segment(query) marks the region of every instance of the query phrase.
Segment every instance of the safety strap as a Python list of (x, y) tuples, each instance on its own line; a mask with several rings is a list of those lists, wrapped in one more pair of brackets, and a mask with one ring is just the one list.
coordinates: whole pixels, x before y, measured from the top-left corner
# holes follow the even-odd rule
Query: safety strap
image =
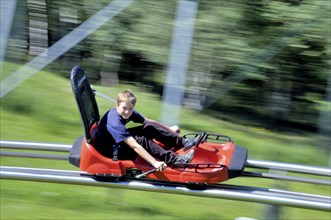
[(113, 145), (113, 161), (118, 161), (118, 150), (120, 146), (118, 143), (117, 143)]

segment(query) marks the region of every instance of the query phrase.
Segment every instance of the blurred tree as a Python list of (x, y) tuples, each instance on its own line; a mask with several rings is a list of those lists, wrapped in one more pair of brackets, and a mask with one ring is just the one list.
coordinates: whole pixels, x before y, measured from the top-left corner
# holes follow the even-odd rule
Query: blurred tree
[[(265, 15), (274, 25), (271, 26), (273, 31), (277, 29), (287, 34), (281, 40), (287, 44), (282, 51), (275, 55), (271, 62), (275, 71), (268, 76), (271, 81), (275, 80), (282, 83), (279, 88), (275, 88), (273, 84), (269, 84), (267, 90), (277, 92), (281, 97), (285, 97), (286, 107), (281, 111), (272, 111), (270, 116), (275, 118), (278, 123), (302, 128), (315, 131), (317, 128), (317, 122), (319, 111), (319, 101), (323, 96), (325, 92), (324, 90), (327, 83), (328, 74), (323, 70), (328, 69), (326, 52), (328, 47), (327, 40), (329, 32), (325, 27), (330, 21), (327, 17), (328, 12), (325, 8), (323, 3), (319, 1), (313, 1), (304, 3), (299, 1), (274, 1), (267, 5), (267, 11)], [(274, 94), (271, 93), (271, 101), (267, 100), (270, 104), (275, 106), (273, 100)]]
[[(185, 104), (196, 109), (214, 110), (220, 112), (229, 111), (238, 115), (246, 115), (251, 124), (256, 124), (258, 119), (271, 127), (280, 128), (287, 126), (297, 127), (315, 131), (320, 108), (320, 104), (324, 98), (327, 79), (329, 75), (331, 51), (330, 28), (329, 0), (313, 0), (309, 1), (297, 0), (250, 0), (216, 1), (200, 0), (196, 22), (186, 89)], [(122, 80), (141, 84), (155, 92), (161, 93), (175, 18), (177, 0), (165, 1), (136, 0), (128, 7), (57, 60), (50, 66), (68, 77), (69, 71), (74, 64), (79, 64), (86, 70), (90, 78), (108, 86)], [(111, 2), (107, 0), (92, 1), (88, 0), (77, 1), (73, 0), (20, 0), (18, 5), (8, 49), (7, 58), (12, 61), (20, 60), (24, 63), (29, 60), (28, 53), (32, 40), (29, 30), (32, 16), (43, 36), (49, 47)]]
[[(272, 120), (271, 127), (281, 128), (287, 126), (312, 130), (317, 130), (316, 123), (319, 112), (319, 101), (323, 95), (328, 75), (326, 69), (328, 68), (326, 51), (329, 45), (327, 41), (329, 28), (325, 27), (331, 23), (327, 16), (328, 10), (322, 9), (323, 4), (317, 1), (304, 4), (285, 1), (273, 1), (251, 0), (238, 6), (243, 6), (241, 22), (236, 24), (237, 30), (242, 34), (238, 37), (246, 41), (245, 50), (240, 50), (239, 59), (245, 62), (238, 70), (228, 65), (223, 68), (222, 75), (217, 78), (222, 80), (213, 87), (234, 86), (226, 92), (222, 92), (222, 98), (212, 104), (211, 108), (216, 110), (221, 109), (242, 112), (246, 114), (252, 113), (251, 117), (257, 119)], [(227, 46), (231, 46), (237, 36), (235, 35), (224, 42)], [(233, 53), (225, 53), (224, 56), (233, 61), (237, 60)], [(247, 59), (247, 55), (254, 55), (252, 59)], [(235, 46), (231, 50), (238, 50)], [(212, 91), (217, 94), (217, 89)], [(232, 81), (237, 83), (231, 85)], [(231, 78), (235, 80), (225, 80)]]
[(27, 58), (28, 50), (28, 31), (27, 26), (28, 28), (27, 9), (27, 0), (19, 0), (21, 1), (17, 1), (16, 10), (16, 11), (11, 31), (11, 36), (8, 42), (8, 44), (6, 54), (6, 59), (12, 62), (21, 63), (25, 62)]
[(139, 82), (147, 84), (152, 87), (155, 91), (160, 92), (163, 82), (161, 75), (168, 59), (168, 55), (174, 19), (176, 1), (153, 1), (145, 0), (143, 1), (136, 1), (123, 13), (113, 19), (109, 25), (109, 35), (113, 37), (113, 42), (111, 42), (111, 52), (116, 51), (120, 51), (120, 62), (119, 77), (124, 80)]
[(29, 34), (29, 42), (28, 46), (30, 55), (37, 55), (42, 52), (46, 50), (48, 47), (48, 28), (46, 4), (45, 0), (29, 0), (28, 3), (28, 16), (29, 26), (28, 30)]

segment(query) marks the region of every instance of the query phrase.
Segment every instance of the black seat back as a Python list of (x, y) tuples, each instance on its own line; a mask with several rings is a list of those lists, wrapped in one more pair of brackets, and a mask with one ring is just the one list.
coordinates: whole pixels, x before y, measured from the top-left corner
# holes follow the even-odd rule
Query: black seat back
[(70, 77), (73, 93), (75, 97), (79, 110), (83, 124), (84, 128), (86, 141), (90, 144), (91, 139), (90, 130), (92, 126), (100, 120), (100, 117), (98, 108), (94, 93), (86, 76), (83, 69), (76, 65), (71, 72), (71, 77)]

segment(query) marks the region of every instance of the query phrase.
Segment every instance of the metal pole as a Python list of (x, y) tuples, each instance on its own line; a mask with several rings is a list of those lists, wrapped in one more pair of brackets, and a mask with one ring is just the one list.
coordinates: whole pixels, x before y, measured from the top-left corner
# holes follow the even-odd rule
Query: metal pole
[(191, 50), (191, 46), (193, 37), (195, 20), (198, 4), (197, 0), (179, 0), (177, 6), (175, 27), (174, 27), (167, 69), (163, 95), (163, 107), (161, 115), (161, 122), (171, 125), (177, 124), (179, 120), (179, 116), (184, 93), (187, 72)]
[(10, 39), (10, 34), (15, 13), (16, 3), (17, 5), (17, 0), (1, 0), (0, 3), (0, 62), (3, 62), (5, 59), (6, 50), (9, 37)]

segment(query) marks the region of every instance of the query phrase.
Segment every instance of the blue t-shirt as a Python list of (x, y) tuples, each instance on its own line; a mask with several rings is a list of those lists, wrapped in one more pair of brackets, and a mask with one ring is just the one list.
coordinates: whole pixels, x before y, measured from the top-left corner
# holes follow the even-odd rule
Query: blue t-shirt
[(140, 113), (135, 110), (133, 110), (133, 112), (129, 118), (125, 119), (118, 113), (116, 108), (112, 108), (114, 109), (109, 110), (107, 117), (107, 122), (106, 127), (108, 132), (111, 134), (115, 141), (115, 143), (119, 143), (131, 137), (131, 135), (127, 130), (125, 126), (129, 121), (132, 121), (136, 123), (142, 123), (146, 120), (145, 119)]

